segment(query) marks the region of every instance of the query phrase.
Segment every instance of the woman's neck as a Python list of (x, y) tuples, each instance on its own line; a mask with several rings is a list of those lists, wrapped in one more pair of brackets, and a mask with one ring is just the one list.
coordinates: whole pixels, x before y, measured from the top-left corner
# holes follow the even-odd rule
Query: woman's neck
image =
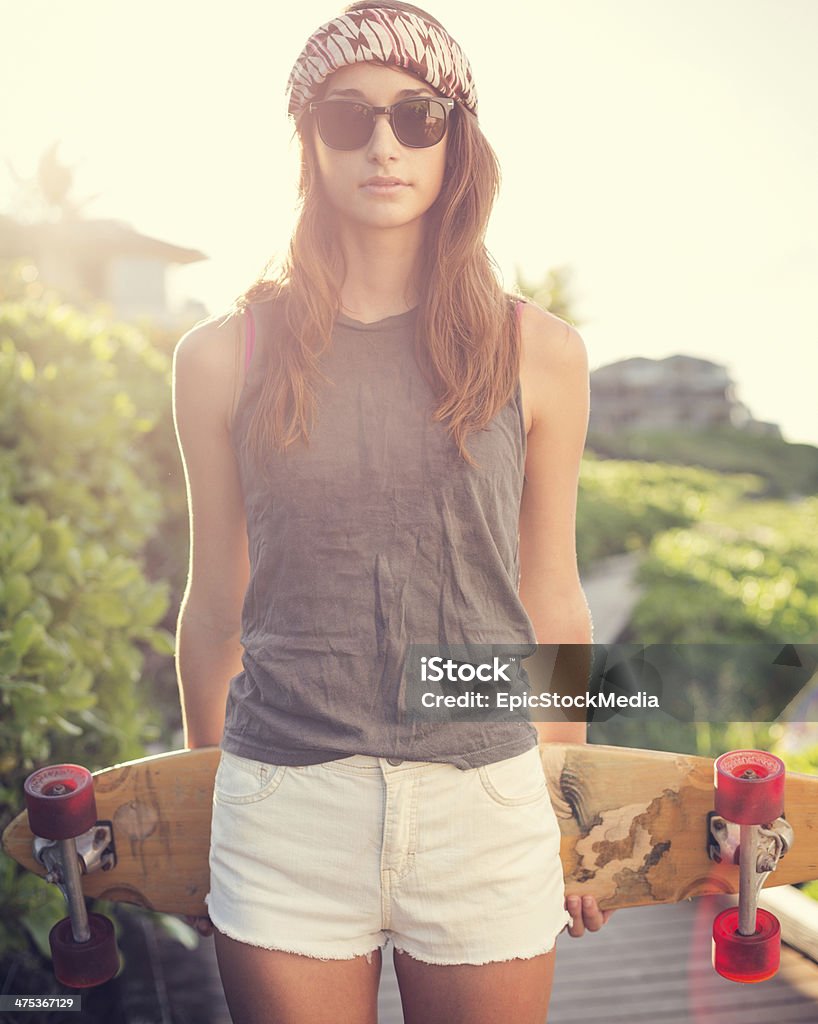
[(366, 231), (342, 231), (341, 240), (346, 266), (346, 276), (340, 291), (341, 311), (362, 322), (371, 322), (404, 312), (417, 304), (417, 292), (415, 274), (423, 240), (422, 225), (418, 221), (418, 227), (412, 224), (393, 230), (379, 228)]

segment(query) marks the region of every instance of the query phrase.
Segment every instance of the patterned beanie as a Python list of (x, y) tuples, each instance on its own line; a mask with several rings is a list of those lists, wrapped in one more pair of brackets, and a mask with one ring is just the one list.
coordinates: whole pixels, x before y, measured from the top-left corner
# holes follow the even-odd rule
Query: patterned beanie
[(468, 60), (458, 44), (442, 26), (433, 21), (422, 11), (413, 7), (379, 6), (376, 0), (371, 6), (360, 4), (324, 24), (311, 35), (294, 65), (287, 84), (289, 114), (296, 118), (315, 96), (322, 82), (339, 68), (365, 62), (377, 62), (408, 71), (426, 82), (444, 96), (458, 100), (474, 114), (477, 110), (476, 89)]

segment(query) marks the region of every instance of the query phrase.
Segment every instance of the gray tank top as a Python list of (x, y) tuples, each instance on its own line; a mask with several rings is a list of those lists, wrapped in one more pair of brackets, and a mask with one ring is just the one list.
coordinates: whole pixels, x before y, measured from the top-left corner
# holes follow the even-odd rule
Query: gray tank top
[(232, 427), (245, 504), (251, 572), (242, 615), (243, 670), (230, 681), (222, 748), (229, 752), (273, 764), (308, 765), (358, 754), (449, 763), (466, 770), (521, 753), (538, 743), (531, 721), (407, 721), (403, 680), (408, 644), (536, 644), (535, 632), (519, 598), (518, 528), (526, 439), (520, 388), (484, 430), (468, 435), (466, 444), (481, 469), (466, 464), (443, 424), (431, 421), (437, 401), (413, 356), (416, 309), (366, 325), (339, 314), (329, 349), (321, 356), (321, 368), (332, 384), (319, 384), (316, 418), (308, 447), (301, 440), (284, 452), (270, 452), (263, 472), (242, 455), (240, 443), (259, 397), (265, 360), (279, 328), (280, 309), (269, 300), (251, 304), (257, 342)]

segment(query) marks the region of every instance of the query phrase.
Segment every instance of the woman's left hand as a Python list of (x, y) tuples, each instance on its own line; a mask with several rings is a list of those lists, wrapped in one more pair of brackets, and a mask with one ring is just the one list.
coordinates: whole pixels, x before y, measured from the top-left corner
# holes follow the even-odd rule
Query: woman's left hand
[(598, 931), (609, 919), (614, 912), (610, 910), (601, 911), (595, 898), (590, 896), (581, 897), (574, 895), (569, 895), (566, 899), (565, 906), (572, 918), (572, 922), (567, 927), (569, 935), (576, 938), (583, 936), (586, 930), (593, 932)]
[(180, 915), (188, 926), (194, 929), (200, 936), (207, 937), (213, 934), (214, 928), (209, 916), (202, 916)]

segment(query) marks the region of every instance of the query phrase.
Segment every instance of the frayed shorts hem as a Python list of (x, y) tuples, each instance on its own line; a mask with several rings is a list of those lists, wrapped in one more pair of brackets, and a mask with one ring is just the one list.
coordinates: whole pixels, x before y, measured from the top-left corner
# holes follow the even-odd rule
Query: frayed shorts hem
[(554, 947), (554, 942), (550, 947), (529, 953), (516, 954), (508, 957), (500, 957), (492, 956), (485, 959), (443, 958), (430, 959), (427, 955), (421, 955), (413, 952), (401, 946), (395, 945), (395, 951), (409, 956), (413, 959), (426, 964), (436, 966), (480, 966), (492, 963), (504, 963), (516, 959), (528, 959), (551, 952)]
[(370, 941), (348, 951), (328, 953), (326, 949), (291, 948), (259, 942), (238, 934), (231, 929), (222, 927), (211, 917), (215, 930), (228, 938), (246, 945), (271, 951), (279, 951), (307, 957), (323, 962), (337, 960), (349, 960), (364, 955), (368, 963), (372, 964), (372, 954), (379, 949), (383, 951), (390, 940), (393, 942), (395, 952), (407, 955), (413, 959), (426, 964), (438, 966), (471, 965), (478, 966), (494, 963), (502, 963), (517, 959), (525, 960), (550, 953), (554, 950), (558, 936), (565, 926), (556, 933), (549, 944), (529, 951), (517, 952), (507, 956), (488, 955), (483, 958), (475, 957), (474, 953), (467, 956), (432, 957), (416, 948), (407, 947), (402, 941), (398, 944), (391, 935), (373, 946)]
[(517, 959), (524, 960), (551, 953), (555, 948), (558, 935), (563, 931), (571, 919), (567, 916), (567, 920), (554, 935), (549, 944), (523, 952), (515, 952), (506, 956), (489, 954), (482, 958), (473, 954), (467, 956), (431, 957), (424, 953), (393, 941), (395, 952), (405, 954), (416, 960), (427, 964), (444, 966), (463, 965), (472, 965), (479, 966), (491, 963), (502, 963)]
[(213, 920), (211, 914), (211, 920), (215, 929), (221, 934), (228, 938), (246, 945), (270, 951), (278, 951), (307, 957), (324, 962), (332, 960), (350, 960), (360, 956), (365, 956), (368, 963), (372, 963), (372, 954), (378, 949), (383, 949), (386, 944), (386, 940), (374, 945), (370, 942), (366, 943), (343, 952), (328, 952), (324, 949), (320, 950), (299, 948), (299, 949), (259, 942), (242, 935), (237, 934), (231, 929), (221, 927), (217, 920)]

